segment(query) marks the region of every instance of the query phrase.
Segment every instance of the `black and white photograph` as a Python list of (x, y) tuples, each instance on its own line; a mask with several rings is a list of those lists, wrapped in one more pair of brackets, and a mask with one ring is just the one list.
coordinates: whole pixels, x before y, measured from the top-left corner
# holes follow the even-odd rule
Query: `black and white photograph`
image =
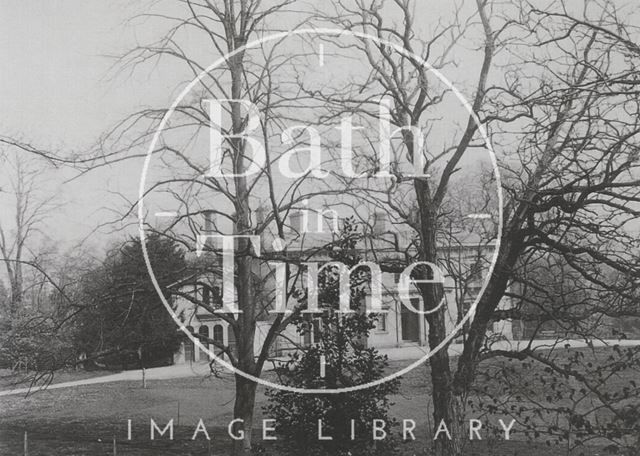
[(640, 2), (625, 0), (0, 0), (0, 349), (0, 456), (640, 456)]

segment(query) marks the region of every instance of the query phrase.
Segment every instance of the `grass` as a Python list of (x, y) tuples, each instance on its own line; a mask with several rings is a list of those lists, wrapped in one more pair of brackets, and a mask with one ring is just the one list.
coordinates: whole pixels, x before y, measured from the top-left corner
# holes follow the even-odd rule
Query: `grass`
[[(114, 435), (117, 441), (118, 455), (153, 456), (176, 455), (226, 455), (230, 452), (229, 440), (226, 434), (226, 424), (231, 420), (233, 403), (233, 376), (224, 373), (221, 377), (190, 378), (149, 381), (146, 389), (142, 389), (140, 382), (120, 382), (92, 385), (39, 392), (28, 397), (16, 396), (0, 397), (0, 455), (22, 455), (24, 431), (29, 433), (29, 456), (111, 455)], [(425, 368), (421, 367), (413, 370), (402, 379), (401, 393), (393, 397), (392, 415), (400, 419), (407, 418), (416, 420), (418, 441), (401, 444), (399, 449), (402, 456), (424, 453), (428, 445), (427, 434), (431, 424), (428, 406), (430, 395)], [(563, 446), (549, 446), (544, 442), (527, 442), (516, 430), (511, 441), (491, 441), (484, 436), (486, 440), (470, 442), (466, 455), (520, 456), (566, 455)], [(149, 421), (152, 417), (162, 428), (169, 419), (174, 419), (175, 433), (173, 442), (163, 437), (152, 442), (149, 438)], [(201, 417), (213, 439), (210, 444), (202, 437), (192, 442), (191, 437)], [(261, 408), (265, 401), (264, 388), (258, 390), (256, 413), (256, 424), (263, 418)], [(585, 456), (605, 455), (600, 447), (593, 446), (581, 450)], [(127, 418), (133, 422), (133, 440), (127, 441)], [(278, 455), (277, 447), (269, 446), (265, 448), (267, 455)], [(495, 422), (501, 416), (489, 416), (482, 419)], [(258, 426), (258, 444), (262, 443)]]

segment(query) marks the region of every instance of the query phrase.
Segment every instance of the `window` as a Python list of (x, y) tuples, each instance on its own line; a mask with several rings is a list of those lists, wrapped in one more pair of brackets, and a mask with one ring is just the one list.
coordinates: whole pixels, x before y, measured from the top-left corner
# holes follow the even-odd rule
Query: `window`
[[(183, 341), (184, 346), (185, 362), (191, 362), (195, 360), (195, 346), (193, 342), (190, 338), (185, 338), (184, 343)], [(195, 332), (192, 326), (187, 326), (187, 330), (191, 333)]]
[(313, 343), (315, 344), (320, 342), (321, 330), (321, 321), (318, 317), (312, 321), (312, 329)]
[[(204, 325), (201, 325), (198, 331), (199, 335), (203, 336), (203, 337), (208, 339), (209, 337), (209, 330), (208, 326)], [(200, 341), (205, 348), (209, 350), (209, 344), (207, 340), (205, 339), (200, 339)], [(201, 360), (205, 359), (207, 355), (206, 351), (205, 351), (201, 349), (200, 352), (200, 358)]]
[(321, 322), (320, 318), (307, 317), (308, 319), (304, 324), (303, 337), (303, 341), (305, 346), (310, 346), (320, 342), (321, 328)]
[(216, 308), (220, 308), (222, 304), (222, 298), (220, 288), (221, 287), (205, 284), (196, 288), (200, 293), (197, 297), (202, 300), (202, 304)]
[(379, 332), (387, 332), (387, 314), (379, 314), (376, 318), (376, 330)]
[(223, 326), (218, 324), (213, 327), (213, 340), (221, 345), (224, 343), (224, 330)]
[(212, 304), (214, 308), (221, 308), (222, 306), (222, 296), (221, 291), (219, 286), (212, 286), (211, 289), (211, 296), (212, 300), (211, 304)]

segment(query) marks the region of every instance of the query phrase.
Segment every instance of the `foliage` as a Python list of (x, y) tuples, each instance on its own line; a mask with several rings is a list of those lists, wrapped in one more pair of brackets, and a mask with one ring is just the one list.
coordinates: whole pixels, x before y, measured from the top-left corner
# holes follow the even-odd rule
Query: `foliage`
[[(48, 256), (44, 254), (19, 264), (26, 267), (21, 272), (20, 289), (19, 293), (9, 293), (0, 288), (0, 367), (20, 371), (20, 376), (33, 383), (48, 383), (53, 377), (54, 371), (75, 365), (76, 353), (74, 345), (74, 335), (73, 318), (82, 307), (74, 303), (76, 279), (80, 274), (81, 266), (72, 254), (68, 254), (64, 262), (55, 261), (50, 249)], [(11, 298), (19, 295), (19, 308), (11, 309)]]
[[(276, 432), (285, 439), (287, 451), (292, 454), (333, 455), (362, 455), (391, 454), (394, 440), (390, 432), (396, 420), (389, 416), (390, 395), (398, 392), (400, 380), (393, 380), (371, 387), (346, 393), (310, 395), (281, 390), (267, 390), (269, 402), (264, 411), (276, 421)], [(302, 314), (296, 319), (297, 331), (315, 339), (315, 344), (292, 355), (289, 361), (276, 369), (281, 383), (287, 386), (306, 389), (343, 388), (369, 383), (383, 378), (385, 369), (388, 365), (387, 357), (379, 354), (375, 348), (366, 347), (366, 340), (369, 333), (375, 326), (376, 315), (361, 312), (368, 272), (362, 268), (355, 270), (351, 282), (351, 308), (356, 312), (343, 314), (335, 312), (339, 305), (339, 275), (336, 268), (327, 268), (325, 273), (319, 275), (319, 304), (324, 310), (321, 316), (311, 319), (308, 314)], [(334, 258), (355, 263), (357, 258), (351, 256), (357, 235), (352, 223), (347, 219), (338, 248), (333, 253)], [(374, 419), (385, 421), (386, 438), (375, 441), (372, 436)], [(318, 440), (320, 420), (322, 424), (322, 436), (331, 436), (333, 440)], [(324, 376), (320, 375), (321, 356), (325, 360)]]
[(16, 317), (10, 325), (8, 320), (0, 320), (0, 367), (26, 371), (38, 371), (50, 377), (51, 372), (68, 364), (74, 357), (74, 350), (72, 336), (59, 330), (59, 325), (51, 316), (44, 314), (32, 314)]
[[(108, 364), (118, 363), (126, 368), (130, 361), (147, 366), (167, 363), (179, 346), (181, 338), (173, 321), (157, 294), (149, 277), (142, 251), (140, 239), (132, 239), (108, 255), (103, 264), (84, 278), (83, 291), (88, 307), (79, 318), (77, 344), (86, 354), (89, 359), (97, 358)], [(163, 289), (181, 277), (185, 270), (184, 252), (178, 248), (174, 242), (156, 234), (148, 235), (146, 242), (150, 262), (159, 285)]]
[[(536, 351), (520, 354), (514, 353), (506, 359), (493, 358), (482, 363), (474, 396), (469, 402), (471, 411), (476, 414), (486, 413), (510, 417), (517, 420), (518, 432), (530, 441), (544, 441), (550, 446), (562, 449), (567, 454), (579, 454), (591, 445), (605, 447), (612, 454), (633, 455), (638, 454), (638, 434), (640, 427), (640, 391), (637, 379), (640, 373), (640, 348), (636, 346), (628, 347), (615, 346), (608, 348), (572, 349), (567, 346), (545, 351)], [(494, 429), (498, 437), (502, 432), (499, 426)]]
[[(396, 422), (387, 413), (391, 404), (388, 396), (397, 392), (399, 381), (392, 380), (373, 387), (347, 393), (319, 395), (300, 394), (281, 390), (268, 390), (269, 404), (265, 409), (268, 415), (276, 420), (276, 432), (286, 440), (286, 447), (291, 454), (299, 454), (303, 451), (315, 455), (363, 455), (390, 454), (393, 441), (389, 430)], [(286, 385), (301, 388), (338, 388), (362, 384), (383, 378), (387, 360), (374, 349), (365, 347), (352, 341), (351, 336), (362, 334), (363, 328), (369, 326), (364, 315), (343, 317), (334, 316), (322, 319), (321, 342), (303, 353), (294, 355), (288, 363), (277, 371), (281, 382)], [(375, 418), (386, 422), (385, 431), (389, 434), (384, 440), (374, 441), (372, 437), (372, 428)], [(326, 378), (319, 377), (320, 356), (326, 359)], [(329, 441), (318, 441), (318, 423), (321, 419), (322, 425), (322, 435), (334, 437)], [(352, 419), (355, 432), (351, 440)]]

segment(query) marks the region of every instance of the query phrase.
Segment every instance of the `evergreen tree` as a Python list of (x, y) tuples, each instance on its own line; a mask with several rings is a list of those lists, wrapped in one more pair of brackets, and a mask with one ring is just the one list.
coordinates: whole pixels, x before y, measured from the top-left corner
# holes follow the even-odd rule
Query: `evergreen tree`
[[(146, 267), (139, 238), (134, 238), (111, 252), (100, 267), (84, 278), (84, 293), (88, 308), (81, 316), (78, 331), (78, 344), (90, 359), (97, 358), (108, 364), (121, 366), (127, 368), (129, 364), (146, 367), (170, 362), (172, 354), (178, 349), (181, 339), (178, 329), (167, 311), (153, 286)], [(156, 234), (150, 234), (146, 241), (149, 259), (160, 288), (166, 290), (167, 286), (179, 279), (185, 274), (186, 266), (184, 252), (171, 240)], [(169, 300), (169, 293), (165, 290), (165, 297)]]
[[(396, 421), (389, 416), (390, 401), (389, 396), (398, 392), (400, 380), (392, 380), (379, 385), (347, 393), (311, 395), (281, 390), (267, 390), (268, 404), (265, 408), (266, 415), (276, 420), (276, 430), (284, 444), (284, 450), (292, 454), (325, 455), (390, 455), (394, 441), (392, 429)], [(282, 384), (292, 387), (310, 389), (336, 389), (366, 384), (383, 378), (389, 361), (375, 349), (366, 346), (367, 335), (375, 326), (377, 315), (364, 313), (364, 299), (370, 272), (365, 268), (356, 268), (351, 279), (351, 308), (356, 312), (343, 314), (336, 312), (339, 307), (339, 273), (337, 268), (327, 268), (319, 276), (319, 304), (324, 310), (321, 316), (309, 320), (308, 314), (299, 316), (296, 323), (298, 331), (303, 335), (312, 331), (316, 344), (292, 355), (289, 361), (275, 370)], [(358, 238), (355, 227), (347, 221), (339, 247), (331, 253), (334, 258), (350, 266), (359, 262), (353, 248)], [(373, 440), (374, 419), (384, 422), (385, 439)], [(331, 436), (333, 440), (318, 440), (320, 420), (323, 436)], [(320, 375), (322, 361), (324, 361), (324, 375)]]

